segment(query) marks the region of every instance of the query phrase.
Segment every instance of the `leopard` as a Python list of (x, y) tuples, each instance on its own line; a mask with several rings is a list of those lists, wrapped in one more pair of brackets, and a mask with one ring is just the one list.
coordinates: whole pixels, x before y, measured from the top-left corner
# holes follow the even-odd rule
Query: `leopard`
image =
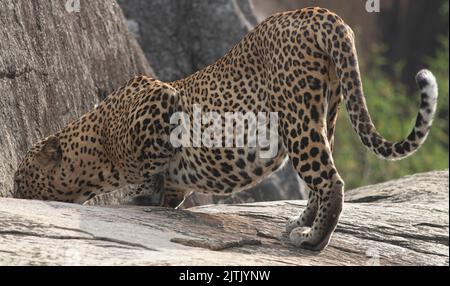
[[(351, 28), (334, 12), (316, 6), (274, 14), (260, 23), (224, 56), (212, 64), (182, 79), (171, 82), (163, 82), (149, 76), (137, 76), (113, 92), (93, 109), (58, 132), (36, 143), (25, 156), (14, 175), (14, 197), (22, 199), (39, 199), (81, 204), (94, 197), (130, 184), (143, 186), (135, 194), (146, 193), (146, 184), (158, 183), (161, 187), (148, 193), (158, 201), (162, 196), (173, 202), (182, 199), (188, 190), (215, 195), (225, 195), (244, 190), (254, 185), (275, 172), (287, 159), (310, 190), (306, 207), (299, 215), (288, 220), (285, 229), (289, 242), (297, 247), (319, 252), (326, 248), (342, 214), (344, 201), (344, 182), (335, 165), (333, 154), (337, 118), (341, 105), (345, 106), (352, 126), (363, 145), (380, 158), (394, 161), (408, 157), (423, 145), (430, 131), (437, 107), (438, 89), (436, 78), (430, 70), (423, 69), (415, 77), (421, 95), (420, 106), (414, 126), (408, 136), (398, 141), (389, 141), (379, 134), (370, 116), (365, 98), (355, 41), (355, 35)], [(172, 115), (183, 112), (192, 117), (195, 103), (205, 112), (216, 112), (223, 116), (228, 112), (275, 112), (278, 116), (278, 151), (272, 158), (260, 157), (261, 149), (246, 147), (235, 148), (195, 147), (178, 147), (171, 143), (170, 137), (175, 127), (171, 120)]]

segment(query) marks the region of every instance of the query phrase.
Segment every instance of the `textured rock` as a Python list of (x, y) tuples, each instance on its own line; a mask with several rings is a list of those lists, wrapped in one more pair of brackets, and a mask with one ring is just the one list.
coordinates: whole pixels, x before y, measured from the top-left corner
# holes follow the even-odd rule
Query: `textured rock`
[(75, 6), (65, 6), (78, 1), (24, 1), (2, 0), (0, 4), (0, 161), (0, 196), (8, 196), (12, 186), (12, 174), (20, 159), (33, 143), (39, 139), (58, 130), (72, 120), (77, 118), (90, 109), (106, 95), (133, 76), (139, 74), (153, 74), (142, 51), (128, 29), (126, 21), (118, 5), (113, 0), (97, 1), (81, 1), (78, 13)]
[(249, 0), (191, 0), (187, 1), (157, 0), (148, 1), (142, 0), (118, 0), (119, 4), (123, 10), (130, 27), (144, 51), (158, 78), (164, 81), (173, 81), (184, 77), (214, 62), (221, 57), (241, 39), (257, 23)]
[(0, 264), (5, 265), (445, 265), (449, 266), (449, 195), (448, 170), (417, 175), (390, 182), (349, 191), (341, 220), (328, 248), (319, 253), (299, 249), (291, 246), (282, 230), (289, 217), (296, 215), (305, 207), (305, 201), (291, 201), (237, 205), (222, 205), (198, 207), (188, 210), (178, 210), (142, 207), (125, 207), (111, 208), (8, 199), (0, 199)]

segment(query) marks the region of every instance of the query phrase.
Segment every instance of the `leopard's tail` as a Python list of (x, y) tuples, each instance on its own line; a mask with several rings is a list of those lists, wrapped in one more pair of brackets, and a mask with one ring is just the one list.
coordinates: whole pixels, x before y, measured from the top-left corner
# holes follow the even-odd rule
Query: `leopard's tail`
[(373, 123), (369, 114), (364, 95), (353, 34), (352, 30), (335, 14), (330, 14), (336, 18), (331, 32), (326, 34), (322, 34), (322, 38), (318, 38), (318, 44), (330, 57), (333, 61), (336, 67), (336, 71), (341, 85), (347, 110), (353, 127), (359, 136), (364, 145), (374, 152), (378, 156), (384, 159), (391, 160), (400, 160), (416, 152), (425, 141), (430, 131), (437, 106), (438, 90), (436, 79), (432, 73), (427, 70), (423, 70), (418, 73), (416, 77), (416, 81), (421, 92), (421, 98), (420, 109), (417, 116), (414, 128), (407, 137), (407, 138), (397, 142), (391, 142), (382, 137), (377, 131)]

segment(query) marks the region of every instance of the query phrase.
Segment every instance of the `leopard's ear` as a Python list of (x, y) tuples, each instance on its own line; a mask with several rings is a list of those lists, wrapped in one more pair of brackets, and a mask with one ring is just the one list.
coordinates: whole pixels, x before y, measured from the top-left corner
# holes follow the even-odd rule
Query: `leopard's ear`
[(53, 135), (44, 140), (42, 148), (36, 156), (37, 162), (43, 167), (50, 170), (57, 166), (61, 162), (62, 158), (62, 151), (59, 138)]

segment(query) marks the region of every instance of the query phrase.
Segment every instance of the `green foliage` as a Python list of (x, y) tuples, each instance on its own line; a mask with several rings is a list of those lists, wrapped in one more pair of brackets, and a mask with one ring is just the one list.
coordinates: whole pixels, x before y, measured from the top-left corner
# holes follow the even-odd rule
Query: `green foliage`
[[(448, 149), (449, 115), (449, 39), (447, 35), (440, 37), (440, 46), (435, 55), (431, 58), (424, 59), (424, 63), (428, 65), (431, 71), (436, 75), (439, 87), (439, 98), (437, 115), (433, 127), (427, 140), (420, 150), (405, 160), (394, 162), (385, 161), (376, 157), (363, 146), (350, 124), (345, 108), (341, 108), (336, 134), (336, 146), (334, 152), (334, 156), (337, 167), (346, 184), (347, 189), (397, 178), (405, 175), (433, 170), (447, 169), (449, 165)], [(414, 125), (420, 101), (419, 93), (410, 94), (406, 86), (395, 77), (387, 77), (382, 68), (389, 64), (382, 55), (386, 47), (378, 46), (373, 48), (370, 61), (362, 61), (362, 74), (365, 93), (369, 111), (378, 131), (388, 140), (397, 141), (406, 137)], [(400, 62), (391, 67), (397, 73), (401, 73), (404, 65)], [(446, 9), (444, 14), (448, 15), (448, 1)]]

